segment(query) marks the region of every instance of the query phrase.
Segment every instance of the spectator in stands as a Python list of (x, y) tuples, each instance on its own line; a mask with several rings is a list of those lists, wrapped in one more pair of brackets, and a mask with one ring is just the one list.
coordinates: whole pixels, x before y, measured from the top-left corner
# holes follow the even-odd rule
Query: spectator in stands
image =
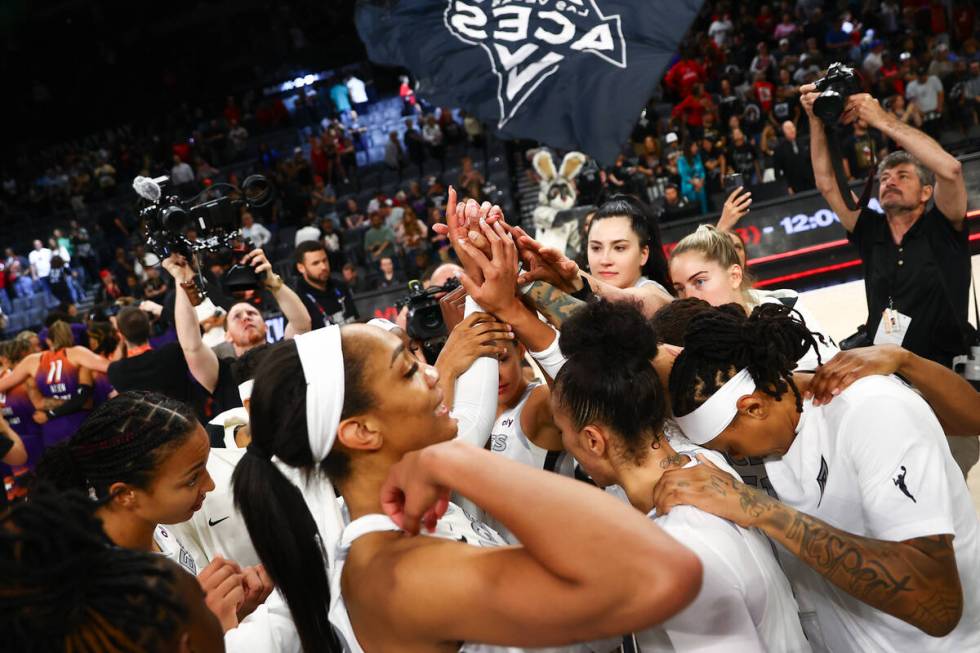
[(877, 162), (887, 155), (884, 139), (878, 130), (871, 130), (866, 122), (860, 119), (854, 122), (852, 135), (847, 138), (844, 145), (845, 152), (844, 169), (850, 178), (865, 178), (870, 174)]
[(379, 270), (380, 274), (375, 278), (374, 289), (385, 289), (401, 287), (406, 283), (403, 275), (399, 272), (395, 270), (394, 262), (391, 257), (382, 257), (379, 262)]
[(349, 93), (349, 97), (355, 108), (359, 113), (363, 113), (369, 100), (366, 90), (365, 82), (353, 75), (349, 75), (344, 79)]
[(49, 275), (47, 279), (48, 290), (61, 302), (71, 302), (72, 296), (68, 283), (67, 277), (70, 272), (61, 256), (55, 255), (51, 257)]
[(320, 229), (315, 225), (316, 217), (312, 209), (308, 209), (302, 221), (303, 226), (295, 232), (294, 247), (298, 247), (302, 242), (311, 241), (318, 241), (320, 238)]
[(685, 197), (680, 192), (676, 184), (670, 183), (665, 186), (662, 201), (659, 208), (661, 209), (661, 220), (667, 222), (693, 216), (697, 214), (697, 208), (691, 205)]
[(962, 84), (962, 93), (959, 104), (968, 124), (980, 124), (980, 59), (969, 62), (968, 68), (969, 76)]
[(775, 26), (772, 36), (777, 40), (787, 40), (795, 35), (798, 29), (798, 27), (793, 18), (792, 14), (789, 12), (783, 12), (781, 22)]
[(148, 299), (162, 303), (164, 296), (168, 293), (170, 288), (168, 284), (162, 277), (158, 267), (148, 267), (146, 270), (147, 279), (143, 282), (143, 295)]
[(742, 174), (745, 185), (751, 185), (761, 181), (762, 175), (758, 154), (754, 146), (746, 138), (742, 130), (736, 128), (731, 133), (731, 142), (726, 156), (726, 160), (732, 171)]
[(408, 158), (413, 164), (417, 165), (419, 172), (419, 176), (424, 176), (424, 167), (426, 144), (423, 134), (416, 129), (412, 120), (408, 118), (405, 122), (406, 129), (403, 136), (403, 139)]
[(416, 267), (415, 258), (426, 253), (428, 240), (428, 227), (417, 216), (412, 208), (405, 207), (402, 220), (394, 230), (398, 244), (402, 251), (406, 262), (407, 273), (412, 277), (416, 276), (420, 270)]
[(340, 269), (344, 261), (343, 247), (344, 243), (343, 235), (336, 226), (333, 220), (324, 217), (321, 221), (321, 236), (320, 241), (326, 249), (330, 263), (332, 269)]
[(481, 203), (484, 199), (483, 189), (485, 182), (483, 174), (473, 166), (472, 158), (468, 156), (464, 156), (461, 160), (461, 168), (459, 180), (459, 186), (462, 191), (461, 198), (471, 198)]
[(905, 96), (908, 101), (915, 104), (917, 109), (923, 118), (922, 130), (935, 139), (939, 137), (940, 121), (944, 106), (945, 96), (942, 84), (938, 77), (928, 74), (926, 67), (919, 67), (916, 74), (916, 78), (907, 84)]
[(427, 146), (430, 157), (438, 162), (440, 167), (440, 173), (445, 173), (445, 164), (446, 152), (445, 135), (440, 127), (434, 114), (430, 114), (425, 120), (422, 132), (423, 137)]
[(329, 94), (335, 110), (338, 115), (343, 119), (347, 116), (352, 109), (350, 99), (350, 91), (348, 87), (341, 79), (337, 78), (332, 83), (329, 90)]
[(781, 126), (783, 139), (775, 149), (774, 162), (777, 173), (785, 180), (790, 195), (815, 188), (815, 184), (809, 148), (808, 144), (798, 141), (796, 127), (793, 122), (787, 120)]
[(708, 193), (720, 193), (723, 189), (723, 185), (722, 181), (726, 172), (726, 160), (723, 152), (716, 145), (716, 141), (706, 135), (701, 141), (701, 150), (700, 154), (705, 171), (706, 177), (706, 182), (705, 187)]
[(346, 324), (359, 318), (350, 287), (345, 282), (333, 279), (331, 275), (331, 266), (325, 247), (319, 243), (307, 241), (297, 247), (294, 255), (296, 272), (301, 276), (296, 283), (295, 290), (310, 316), (311, 328), (315, 329), (331, 324)]
[(693, 140), (685, 146), (683, 155), (678, 160), (678, 170), (681, 180), (681, 192), (687, 201), (697, 205), (702, 213), (708, 213), (708, 200), (705, 185), (706, 172), (701, 158), (697, 141)]
[(271, 240), (272, 235), (267, 228), (260, 223), (256, 222), (253, 215), (247, 209), (242, 211), (241, 220), (241, 231), (243, 238), (247, 239), (255, 248), (264, 248), (267, 243)]
[(405, 163), (405, 156), (400, 143), (399, 143), (397, 131), (390, 131), (385, 147), (384, 154), (384, 163), (388, 169), (397, 173), (398, 182), (402, 181), (403, 170)]
[(124, 291), (118, 286), (115, 276), (110, 270), (105, 269), (100, 272), (101, 284), (96, 295), (98, 304), (109, 304), (113, 303), (118, 299), (124, 296)]
[(708, 35), (714, 40), (715, 44), (718, 48), (725, 48), (728, 44), (730, 36), (734, 29), (734, 26), (731, 19), (731, 14), (728, 10), (723, 13), (715, 15), (708, 29)]
[(370, 262), (376, 266), (383, 257), (391, 258), (395, 256), (395, 249), (396, 237), (392, 230), (385, 224), (381, 213), (373, 212), (370, 216), (370, 228), (364, 233), (364, 247)]
[(664, 83), (673, 93), (677, 99), (681, 100), (690, 94), (695, 84), (705, 82), (707, 78), (706, 72), (703, 66), (695, 57), (695, 51), (686, 48), (681, 54), (681, 58), (669, 69), (664, 78)]
[(171, 181), (177, 191), (181, 194), (186, 196), (193, 193), (195, 189), (194, 184), (195, 179), (194, 170), (177, 155), (173, 155), (173, 166), (171, 170)]
[(367, 292), (370, 288), (367, 280), (363, 279), (360, 274), (357, 267), (351, 263), (347, 263), (343, 266), (342, 273), (343, 279), (352, 293), (358, 293)]
[(674, 108), (671, 113), (672, 121), (676, 123), (677, 119), (683, 118), (685, 126), (691, 138), (699, 138), (702, 132), (705, 114), (712, 114), (715, 110), (714, 104), (710, 96), (705, 92), (703, 83), (695, 83), (692, 88), (691, 94), (687, 96), (678, 104)]
[(35, 282), (39, 282), (46, 289), (50, 290), (48, 282), (48, 278), (50, 274), (51, 262), (53, 254), (49, 248), (45, 247), (41, 240), (35, 239), (33, 242), (33, 248), (28, 257), (30, 264), (31, 277)]

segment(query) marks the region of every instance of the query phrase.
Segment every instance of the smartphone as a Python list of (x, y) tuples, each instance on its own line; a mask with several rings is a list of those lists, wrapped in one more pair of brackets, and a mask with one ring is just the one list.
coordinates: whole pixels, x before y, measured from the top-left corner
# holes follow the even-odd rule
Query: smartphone
[(743, 177), (741, 173), (731, 173), (733, 174), (726, 175), (724, 181), (724, 189), (726, 193), (730, 193), (736, 189), (744, 186)]

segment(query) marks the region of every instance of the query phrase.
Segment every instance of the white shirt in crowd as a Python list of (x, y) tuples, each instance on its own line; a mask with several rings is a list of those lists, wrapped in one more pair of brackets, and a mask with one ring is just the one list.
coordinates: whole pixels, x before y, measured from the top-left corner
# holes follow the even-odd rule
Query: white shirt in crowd
[[(782, 653), (809, 652), (811, 648), (801, 628), (796, 600), (767, 538), (757, 530), (743, 528), (718, 517), (689, 506), (679, 506), (663, 517), (652, 511), (648, 515), (670, 535), (697, 554), (704, 569), (701, 591), (689, 606), (661, 625), (636, 634), (637, 645), (642, 653), (660, 653), (688, 651), (727, 653), (732, 650), (741, 653), (776, 651)], [(733, 477), (739, 477), (720, 454), (691, 444), (672, 443), (678, 452), (692, 458), (685, 467), (697, 466), (694, 456), (700, 453)]]
[(947, 636), (937, 639), (848, 595), (791, 555), (780, 556), (798, 597), (801, 609), (815, 612), (815, 623), (803, 624), (809, 636), (814, 626), (820, 629), (810, 639), (823, 641), (831, 651), (980, 651), (980, 540), (977, 517), (963, 477), (951, 454), (940, 425), (926, 401), (894, 377), (871, 376), (857, 381), (827, 405), (815, 407), (807, 400), (791, 447), (784, 456), (767, 458), (765, 465), (769, 480), (780, 501), (852, 534), (883, 540), (898, 541), (951, 533), (964, 601), (960, 624)]
[(295, 235), (295, 239), (294, 246), (299, 246), (300, 243), (307, 241), (319, 241), (321, 233), (318, 227), (312, 225), (308, 225), (298, 229)]
[(194, 170), (185, 162), (181, 162), (175, 165), (174, 165), (171, 171), (171, 181), (176, 185), (181, 185), (193, 182), (195, 178)]
[(241, 232), (243, 237), (249, 239), (255, 248), (262, 248), (271, 240), (272, 234), (268, 229), (258, 222), (253, 222), (252, 226), (248, 227), (242, 227)]
[(726, 18), (715, 20), (710, 24), (708, 34), (715, 42), (718, 47), (724, 47), (727, 43), (728, 39), (734, 28), (732, 22)]
[(921, 83), (916, 79), (909, 83), (906, 88), (906, 99), (911, 102), (915, 102), (917, 106), (922, 113), (929, 113), (937, 110), (938, 106), (938, 95), (943, 92), (943, 87), (941, 81), (935, 75), (929, 75), (925, 83)]
[(50, 275), (52, 251), (45, 247), (40, 249), (32, 250), (29, 254), (28, 258), (31, 265), (39, 278), (45, 278)]
[(366, 86), (364, 82), (355, 76), (351, 76), (347, 81), (346, 84), (351, 100), (354, 104), (363, 104), (368, 102), (368, 97), (366, 91)]

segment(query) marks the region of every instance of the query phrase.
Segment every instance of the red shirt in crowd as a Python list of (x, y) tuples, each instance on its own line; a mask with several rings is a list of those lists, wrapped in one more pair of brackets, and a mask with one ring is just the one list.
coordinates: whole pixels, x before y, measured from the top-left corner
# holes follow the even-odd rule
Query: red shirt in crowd
[(762, 80), (754, 82), (752, 86), (754, 95), (765, 112), (770, 112), (772, 108), (775, 86), (770, 82)]
[(691, 59), (682, 59), (672, 66), (665, 77), (665, 82), (669, 88), (673, 89), (681, 98), (691, 95), (690, 94), (694, 84), (705, 81), (706, 75), (704, 68), (698, 61)]
[(713, 106), (710, 97), (703, 93), (700, 97), (693, 95), (687, 95), (680, 103), (676, 105), (672, 111), (672, 115), (674, 118), (684, 115), (687, 125), (700, 128), (703, 124), (703, 118), (705, 113), (709, 113), (713, 110)]

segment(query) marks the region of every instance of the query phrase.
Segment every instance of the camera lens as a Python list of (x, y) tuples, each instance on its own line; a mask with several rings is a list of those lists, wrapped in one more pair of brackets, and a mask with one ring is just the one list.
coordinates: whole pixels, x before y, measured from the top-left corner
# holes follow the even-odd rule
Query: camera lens
[(163, 208), (160, 212), (160, 221), (164, 230), (173, 233), (182, 233), (190, 226), (191, 220), (191, 215), (179, 205), (174, 205)]
[(828, 89), (822, 93), (815, 99), (813, 107), (814, 114), (825, 123), (835, 123), (839, 120), (844, 108), (844, 100), (840, 93), (832, 89)]

